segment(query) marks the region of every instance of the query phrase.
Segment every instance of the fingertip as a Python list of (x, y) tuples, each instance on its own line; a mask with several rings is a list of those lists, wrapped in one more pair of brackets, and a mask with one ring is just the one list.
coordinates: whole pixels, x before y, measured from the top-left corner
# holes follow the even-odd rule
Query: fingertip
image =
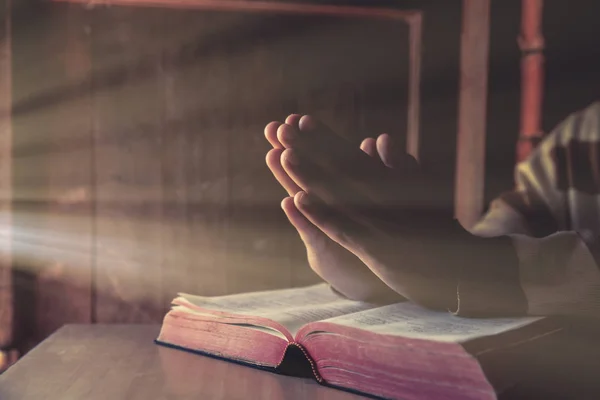
[(299, 128), (299, 122), (302, 116), (303, 115), (297, 114), (291, 114), (286, 118), (285, 123), (297, 129)]
[(370, 156), (374, 157), (377, 155), (376, 146), (376, 140), (372, 138), (365, 138), (360, 145), (360, 149), (364, 152), (366, 153)]
[(377, 151), (385, 165), (391, 168), (402, 170), (404, 172), (414, 172), (419, 170), (419, 163), (415, 158), (407, 153), (391, 135), (384, 133), (379, 136), (377, 140)]
[(394, 161), (393, 156), (394, 150), (392, 147), (393, 143), (391, 137), (386, 133), (382, 133), (377, 137), (376, 144), (376, 151), (379, 155), (384, 164), (390, 167), (394, 167)]
[(268, 165), (271, 169), (273, 166), (277, 166), (280, 162), (281, 158), (281, 154), (283, 153), (283, 149), (275, 148), (268, 151), (265, 158), (267, 166)]
[(379, 138), (377, 139), (382, 138), (386, 140), (389, 140), (391, 138), (389, 134), (384, 132), (385, 133), (381, 133), (378, 137)]
[(290, 196), (293, 196), (297, 191), (301, 190), (295, 182), (291, 179), (283, 165), (283, 154), (286, 150), (278, 149), (272, 149), (267, 153), (266, 158), (266, 163), (269, 169), (275, 178), (283, 188), (287, 191)]
[(302, 199), (305, 195), (305, 193), (304, 191), (300, 191), (296, 193), (293, 198), (294, 202), (294, 205), (298, 208), (300, 208)]
[(281, 201), (280, 205), (283, 210), (287, 212), (286, 213), (290, 210), (290, 207), (294, 207), (294, 196), (288, 196), (290, 197), (286, 197)]
[(303, 214), (298, 208), (295, 203), (296, 196), (291, 196), (283, 199), (281, 203), (281, 206), (288, 219), (291, 223), (298, 231), (302, 238), (305, 239), (306, 237), (305, 235), (310, 233), (311, 224), (306, 218)]
[(378, 151), (380, 146), (385, 146), (383, 147), (390, 145), (392, 142), (390, 135), (386, 133), (382, 133), (377, 137), (376, 142), (376, 143), (378, 147)]
[(294, 202), (295, 206), (299, 209), (305, 209), (308, 207), (312, 204), (312, 200), (310, 195), (304, 191), (299, 191), (294, 197)]
[(269, 131), (273, 129), (274, 128), (276, 129), (282, 123), (279, 121), (270, 121), (265, 127), (265, 134)]
[(296, 138), (296, 133), (294, 128), (290, 125), (286, 124), (283, 124), (278, 127), (277, 132), (277, 138), (280, 143), (285, 147), (292, 147), (293, 142)]
[(282, 124), (278, 121), (273, 121), (271, 122), (265, 126), (264, 133), (265, 137), (274, 148), (281, 148), (282, 146), (277, 137), (277, 131), (279, 127)]
[(317, 126), (317, 122), (315, 118), (310, 115), (305, 115), (300, 118), (299, 123), (299, 129), (302, 131), (310, 131), (316, 128)]

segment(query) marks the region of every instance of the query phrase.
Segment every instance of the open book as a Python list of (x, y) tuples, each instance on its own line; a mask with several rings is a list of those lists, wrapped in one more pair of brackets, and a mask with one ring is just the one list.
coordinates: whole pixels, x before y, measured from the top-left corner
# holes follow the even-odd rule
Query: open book
[(174, 300), (172, 310), (166, 314), (157, 343), (217, 357), (289, 375), (313, 376), (322, 384), (384, 398), (421, 399), (481, 399), (496, 398), (497, 393), (515, 382), (519, 364), (523, 365), (519, 357), (525, 347), (561, 329), (547, 318), (464, 319), (445, 312), (430, 311), (408, 302), (381, 306), (348, 300), (338, 295), (326, 283), (304, 288), (277, 290), (217, 297), (204, 297), (182, 294)]

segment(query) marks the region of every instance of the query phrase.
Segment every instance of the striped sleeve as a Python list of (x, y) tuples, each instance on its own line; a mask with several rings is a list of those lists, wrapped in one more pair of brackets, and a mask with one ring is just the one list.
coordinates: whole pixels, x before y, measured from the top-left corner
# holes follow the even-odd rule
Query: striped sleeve
[[(598, 201), (584, 203), (578, 200), (581, 191), (591, 191), (589, 181), (581, 178), (594, 175), (593, 167), (600, 161), (600, 155), (592, 150), (572, 151), (578, 147), (596, 148), (600, 138), (600, 105), (596, 104), (581, 112), (571, 115), (548, 136), (528, 159), (516, 168), (516, 190), (502, 195), (493, 202), (487, 214), (470, 232), (478, 236), (489, 238), (510, 237), (517, 255), (519, 283), (526, 297), (528, 315), (571, 315), (600, 317), (600, 271), (594, 251), (599, 239), (584, 241), (579, 233), (574, 231), (572, 219), (585, 210), (576, 208), (583, 204), (587, 207), (598, 208)], [(515, 266), (505, 265), (509, 270)]]

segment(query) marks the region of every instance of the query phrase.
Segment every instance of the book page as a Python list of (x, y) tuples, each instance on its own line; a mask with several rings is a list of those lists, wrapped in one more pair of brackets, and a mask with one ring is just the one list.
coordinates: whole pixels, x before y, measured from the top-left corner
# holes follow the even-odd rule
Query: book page
[(333, 318), (324, 321), (357, 328), (378, 333), (413, 338), (443, 342), (465, 342), (477, 338), (497, 334), (522, 327), (541, 319), (536, 317), (508, 318), (482, 319), (473, 319), (458, 317), (448, 312), (441, 312), (428, 310), (414, 304), (406, 302)]
[(180, 295), (194, 305), (207, 309), (245, 315), (258, 316), (270, 319), (283, 325), (294, 335), (300, 327), (307, 323), (321, 320), (359, 311), (370, 309), (378, 305), (349, 300), (344, 298), (336, 293), (325, 283), (312, 286), (301, 288), (285, 289), (215, 297), (204, 297), (185, 294)]

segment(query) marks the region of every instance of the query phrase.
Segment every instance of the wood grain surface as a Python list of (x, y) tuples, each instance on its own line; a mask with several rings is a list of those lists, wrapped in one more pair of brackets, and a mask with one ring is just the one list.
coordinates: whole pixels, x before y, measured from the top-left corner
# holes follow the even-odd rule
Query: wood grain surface
[(5, 400), (93, 400), (97, 399), (126, 400), (146, 399), (161, 400), (205, 399), (209, 400), (228, 399), (306, 399), (357, 400), (363, 397), (317, 385), (315, 380), (286, 377), (220, 360), (213, 359), (159, 346), (153, 342), (158, 333), (159, 327), (155, 325), (69, 325), (62, 328), (29, 353), (0, 377), (0, 399)]

